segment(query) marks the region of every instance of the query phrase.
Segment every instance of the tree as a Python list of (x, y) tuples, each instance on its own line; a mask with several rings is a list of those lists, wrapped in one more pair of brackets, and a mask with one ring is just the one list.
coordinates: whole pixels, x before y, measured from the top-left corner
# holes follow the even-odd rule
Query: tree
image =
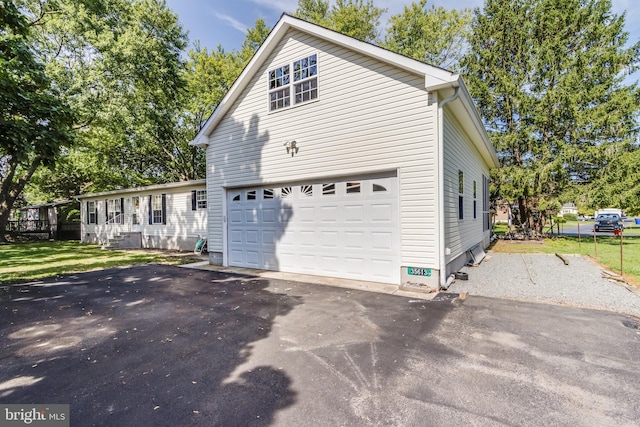
[(330, 7), (329, 1), (317, 0), (298, 0), (298, 7), (294, 14), (297, 17), (316, 24), (324, 26), (328, 26), (328, 18)]
[(246, 36), (241, 48), (240, 55), (242, 62), (242, 68), (250, 61), (254, 54), (259, 48), (268, 36), (271, 30), (271, 29), (262, 18), (258, 18), (255, 22), (253, 27), (248, 29)]
[(70, 146), (73, 142), (72, 125), (74, 121), (74, 115), (68, 106), (59, 98), (59, 94), (45, 73), (45, 67), (37, 61), (30, 49), (29, 41), (31, 28), (27, 19), (17, 8), (14, 3), (1, 0), (0, 8), (0, 88), (0, 168), (0, 240), (5, 241), (5, 233), (11, 209), (33, 175), (40, 166), (52, 164), (58, 156), (61, 147)]
[(472, 17), (470, 9), (457, 10), (453, 9), (449, 10), (443, 7), (427, 6), (427, 0), (421, 0), (404, 7), (404, 11), (391, 17), (383, 45), (383, 47), (414, 59), (458, 72), (460, 62), (466, 50), (466, 41), (469, 34)]
[(329, 28), (346, 35), (368, 42), (374, 43), (378, 41), (378, 28), (380, 25), (380, 19), (387, 9), (375, 7), (372, 0), (336, 0), (335, 4), (329, 9), (329, 1), (317, 0), (299, 0), (297, 9), (295, 15), (300, 18), (319, 25)]
[(53, 192), (52, 182), (68, 183), (64, 177), (75, 176), (78, 180), (58, 188), (50, 197), (71, 197), (80, 193), (194, 178), (202, 175), (201, 157), (180, 133), (181, 115), (186, 97), (185, 89), (184, 64), (181, 57), (187, 39), (174, 14), (160, 0), (51, 0), (47, 2), (24, 0), (24, 9), (34, 23), (33, 51), (37, 51), (46, 64), (46, 70), (62, 96), (76, 113), (79, 144), (75, 148), (65, 151), (57, 164), (52, 166), (48, 172), (38, 172), (34, 184)]
[(194, 49), (189, 52), (189, 59), (186, 66), (186, 70), (188, 101), (185, 105), (185, 110), (183, 123), (186, 127), (185, 136), (190, 140), (199, 132), (206, 121), (226, 94), (242, 71), (269, 34), (270, 29), (262, 18), (255, 21), (254, 27), (248, 30), (240, 51), (226, 52), (220, 45), (209, 53), (206, 48), (201, 48), (197, 42)]
[(595, 180), (586, 193), (584, 193), (585, 202), (594, 208), (618, 207), (629, 215), (640, 215), (640, 148), (636, 148), (617, 157), (615, 161), (610, 162), (602, 171), (600, 178)]
[(483, 10), (476, 10), (469, 52), (463, 61), (470, 88), (485, 121), (491, 138), (498, 151), (501, 167), (494, 175), (501, 196), (518, 204), (520, 222), (541, 229), (544, 215), (535, 215), (541, 204), (557, 197), (570, 186), (593, 181), (599, 172), (618, 155), (627, 151), (636, 137), (638, 102), (637, 85), (623, 86), (623, 72), (637, 63), (640, 43), (630, 48), (624, 48), (628, 35), (623, 30), (624, 16), (611, 15), (611, 3), (607, 0), (487, 0)]

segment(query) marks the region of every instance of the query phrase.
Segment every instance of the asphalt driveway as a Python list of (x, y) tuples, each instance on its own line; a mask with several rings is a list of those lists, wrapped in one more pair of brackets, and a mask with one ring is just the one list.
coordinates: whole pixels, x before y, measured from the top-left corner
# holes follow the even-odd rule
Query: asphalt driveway
[(71, 405), (71, 425), (155, 426), (342, 425), (536, 425), (640, 425), (640, 319), (611, 312), (470, 296), (463, 301), (456, 294), (444, 295), (430, 301), (272, 279), (167, 266), (149, 265), (93, 272), (0, 288), (0, 403), (58, 403)]

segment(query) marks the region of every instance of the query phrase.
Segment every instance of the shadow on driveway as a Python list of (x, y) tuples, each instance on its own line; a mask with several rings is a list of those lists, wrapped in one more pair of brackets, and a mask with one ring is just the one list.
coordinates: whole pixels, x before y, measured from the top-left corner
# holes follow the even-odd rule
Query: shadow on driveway
[(250, 277), (194, 271), (158, 265), (84, 273), (53, 280), (0, 288), (1, 308), (0, 345), (2, 349), (0, 383), (0, 403), (70, 403), (72, 425), (269, 425), (276, 411), (296, 402), (296, 394), (285, 371), (265, 365), (244, 373), (233, 382), (225, 382), (230, 374), (252, 354), (252, 343), (269, 336), (275, 317), (287, 315), (302, 300), (298, 297), (266, 291), (267, 281)]
[(441, 295), (430, 301), (282, 280), (165, 266), (150, 265), (94, 272), (0, 288), (0, 403), (47, 403), (70, 404), (72, 426), (291, 426), (536, 425), (572, 426), (639, 425), (640, 403), (637, 386), (640, 381), (640, 319), (611, 312), (472, 296)]

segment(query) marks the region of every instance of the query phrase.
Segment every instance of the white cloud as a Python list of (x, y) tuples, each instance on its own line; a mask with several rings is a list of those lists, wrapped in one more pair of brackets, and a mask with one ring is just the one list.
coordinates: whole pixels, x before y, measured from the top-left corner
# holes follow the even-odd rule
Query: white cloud
[(220, 13), (216, 11), (212, 11), (213, 14), (219, 19), (225, 22), (232, 27), (240, 31), (245, 34), (247, 33), (248, 27), (248, 26), (244, 24), (232, 17), (228, 15)]

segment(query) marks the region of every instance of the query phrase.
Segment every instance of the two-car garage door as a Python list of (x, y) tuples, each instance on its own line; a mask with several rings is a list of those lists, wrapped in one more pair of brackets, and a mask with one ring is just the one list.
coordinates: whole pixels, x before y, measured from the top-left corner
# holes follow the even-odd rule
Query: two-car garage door
[(354, 178), (266, 187), (253, 187), (227, 191), (228, 229), (228, 264), (235, 266), (391, 283), (400, 283), (398, 186), (396, 176)]

